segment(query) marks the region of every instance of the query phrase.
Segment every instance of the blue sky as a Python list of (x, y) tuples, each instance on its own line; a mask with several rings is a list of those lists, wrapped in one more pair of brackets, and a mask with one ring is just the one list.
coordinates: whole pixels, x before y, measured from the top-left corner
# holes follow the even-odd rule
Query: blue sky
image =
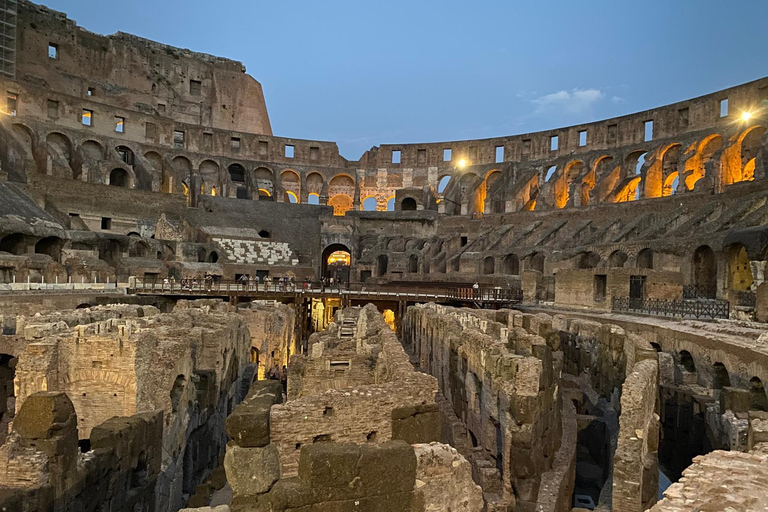
[(626, 114), (704, 94), (768, 75), (767, 1), (678, 0), (486, 1), (423, 0), (375, 2), (356, 1), (210, 0), (46, 0), (45, 5), (64, 12), (86, 29), (105, 34), (123, 31), (176, 46), (244, 61), (249, 73), (262, 83), (275, 135), (338, 142), (342, 155), (354, 161), (373, 145), (493, 137), (542, 130)]

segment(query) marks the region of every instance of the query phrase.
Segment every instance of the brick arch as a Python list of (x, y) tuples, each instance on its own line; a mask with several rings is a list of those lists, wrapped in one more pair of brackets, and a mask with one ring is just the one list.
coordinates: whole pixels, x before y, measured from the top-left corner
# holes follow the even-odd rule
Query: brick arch
[(91, 429), (114, 416), (129, 416), (136, 413), (136, 394), (137, 384), (134, 376), (110, 370), (98, 369), (84, 369), (66, 373), (61, 380), (60, 387), (70, 398), (77, 414), (79, 437), (83, 439), (89, 437)]

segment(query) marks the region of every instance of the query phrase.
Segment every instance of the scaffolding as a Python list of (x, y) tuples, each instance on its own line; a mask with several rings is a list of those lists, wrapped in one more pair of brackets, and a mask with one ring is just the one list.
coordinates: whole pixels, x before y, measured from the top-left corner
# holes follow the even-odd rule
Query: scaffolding
[(15, 78), (16, 48), (17, 14), (17, 0), (0, 0), (0, 74), (6, 77)]

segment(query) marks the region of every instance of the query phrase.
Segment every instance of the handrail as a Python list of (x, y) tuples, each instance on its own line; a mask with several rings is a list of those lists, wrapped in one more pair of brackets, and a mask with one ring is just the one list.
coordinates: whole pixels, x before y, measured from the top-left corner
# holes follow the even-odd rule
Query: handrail
[(677, 300), (655, 299), (643, 299), (624, 297), (612, 297), (612, 310), (619, 312), (632, 312), (663, 316), (690, 317), (698, 318), (707, 317), (712, 319), (719, 318), (729, 318), (730, 306), (729, 301), (715, 300)]
[(453, 288), (437, 289), (431, 286), (426, 290), (421, 289), (416, 285), (405, 286), (401, 285), (384, 285), (357, 283), (351, 285), (343, 283), (301, 282), (274, 282), (258, 283), (252, 280), (232, 280), (194, 279), (178, 281), (168, 280), (154, 280), (148, 281), (137, 278), (132, 278), (133, 286), (128, 289), (130, 293), (166, 294), (171, 295), (211, 295), (215, 296), (250, 295), (259, 294), (281, 296), (291, 296), (310, 295), (363, 297), (368, 296), (411, 298), (429, 300), (449, 300), (463, 302), (480, 302), (513, 303), (522, 301), (522, 291), (518, 289), (508, 289), (483, 287), (479, 288)]

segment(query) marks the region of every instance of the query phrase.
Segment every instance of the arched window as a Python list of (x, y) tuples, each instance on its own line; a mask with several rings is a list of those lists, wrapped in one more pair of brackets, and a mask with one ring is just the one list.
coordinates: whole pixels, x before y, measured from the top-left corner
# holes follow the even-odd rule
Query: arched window
[(483, 273), (486, 274), (494, 274), (495, 272), (495, 262), (494, 258), (489, 256), (484, 259), (483, 264)]
[(401, 205), (401, 210), (404, 211), (413, 211), (417, 210), (417, 204), (415, 199), (409, 197), (402, 200)]
[(376, 211), (377, 209), (377, 201), (375, 197), (371, 196), (366, 198), (365, 198), (363, 202), (363, 210), (366, 211)]
[(652, 249), (647, 248), (642, 250), (638, 253), (637, 260), (637, 268), (642, 269), (653, 269), (653, 260), (654, 254)]
[(119, 187), (127, 188), (129, 185), (129, 176), (126, 170), (121, 168), (117, 168), (111, 171), (109, 181), (109, 185)]
[(440, 179), (437, 190), (438, 194), (442, 194), (444, 192), (448, 185), (451, 179), (451, 175), (447, 175)]
[(623, 267), (626, 262), (628, 258), (627, 254), (620, 250), (615, 250), (609, 257), (609, 266), (612, 268), (619, 268)]
[(515, 254), (510, 254), (505, 257), (504, 262), (504, 273), (508, 275), (519, 275), (519, 257)]

